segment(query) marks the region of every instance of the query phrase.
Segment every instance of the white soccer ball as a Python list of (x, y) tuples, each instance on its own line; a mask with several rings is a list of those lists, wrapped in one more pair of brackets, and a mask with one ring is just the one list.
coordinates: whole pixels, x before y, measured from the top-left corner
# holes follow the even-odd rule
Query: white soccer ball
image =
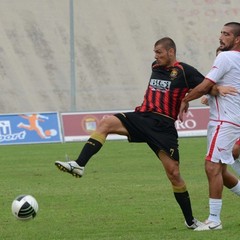
[(12, 208), (12, 212), (15, 217), (20, 220), (28, 220), (32, 219), (37, 216), (36, 215), (38, 211), (38, 203), (34, 197), (30, 195), (20, 195), (13, 200), (11, 210)]

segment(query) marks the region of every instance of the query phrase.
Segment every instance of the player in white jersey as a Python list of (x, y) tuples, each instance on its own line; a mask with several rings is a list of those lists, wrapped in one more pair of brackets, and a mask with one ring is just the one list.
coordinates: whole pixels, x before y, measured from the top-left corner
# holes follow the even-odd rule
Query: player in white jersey
[[(240, 176), (240, 138), (238, 138), (234, 145), (232, 150), (232, 154), (234, 159), (234, 163), (231, 166), (238, 176)], [(206, 105), (210, 105), (208, 103), (208, 101), (211, 96), (209, 94), (204, 96), (201, 99), (201, 103)], [(221, 86), (224, 87), (226, 86)]]
[[(195, 229), (197, 231), (222, 229), (222, 224), (220, 219), (220, 215), (222, 207), (222, 196), (223, 186), (225, 186), (240, 197), (240, 181), (231, 173), (227, 169), (227, 165), (234, 163), (232, 152), (234, 144), (240, 135), (240, 23), (236, 22), (231, 22), (224, 25), (219, 39), (220, 41), (220, 50), (223, 51), (216, 58), (210, 71), (205, 78), (204, 81), (191, 91), (182, 101), (179, 115), (179, 119), (183, 120), (183, 113), (187, 111), (188, 107), (188, 102), (209, 93), (215, 95), (209, 98), (210, 114), (207, 136), (208, 140), (208, 147), (205, 164), (205, 169), (209, 185), (209, 215), (204, 225), (202, 225)], [(221, 86), (229, 86), (224, 88)]]
[[(240, 70), (240, 51), (224, 51), (219, 54), (216, 58), (214, 62), (213, 66), (209, 73), (207, 74), (206, 78), (214, 83), (218, 83), (218, 86), (223, 86), (225, 85), (234, 87), (240, 90), (240, 80), (239, 76)], [(236, 111), (240, 105), (240, 94), (234, 95), (228, 94), (224, 96), (219, 95), (209, 98), (209, 105), (211, 109), (210, 114), (210, 120), (215, 121), (225, 121), (240, 126), (240, 111)]]
[[(232, 150), (232, 154), (234, 159), (234, 162), (231, 166), (235, 172), (236, 172), (239, 177), (240, 175), (240, 140), (239, 137), (237, 141), (236, 141)], [(209, 105), (208, 100), (209, 102), (209, 98), (211, 102), (211, 97), (215, 98), (214, 97), (216, 96), (212, 96), (208, 94), (209, 95), (206, 95), (201, 98), (201, 102), (202, 104)], [(222, 52), (219, 46), (216, 50), (216, 56), (220, 53)], [(221, 87), (223, 92), (224, 90), (224, 88), (228, 88), (228, 86), (219, 86), (220, 89)]]

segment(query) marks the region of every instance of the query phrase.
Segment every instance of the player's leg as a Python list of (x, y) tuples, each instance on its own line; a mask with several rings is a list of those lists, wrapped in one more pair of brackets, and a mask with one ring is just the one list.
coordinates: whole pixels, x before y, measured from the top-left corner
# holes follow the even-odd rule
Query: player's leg
[(221, 163), (217, 163), (209, 161), (205, 161), (205, 169), (208, 180), (209, 186), (209, 211), (208, 222), (214, 222), (216, 226), (220, 224), (221, 222), (220, 217), (222, 206), (222, 200), (223, 182), (222, 169), (223, 165)]
[(209, 161), (205, 161), (205, 169), (209, 184), (209, 197), (211, 198), (218, 199), (222, 198), (223, 185), (222, 168), (222, 163), (217, 163)]
[(234, 160), (235, 159), (237, 159), (239, 157), (240, 153), (240, 139), (239, 139), (235, 142), (232, 152)]
[(85, 145), (82, 150), (76, 161), (77, 162), (79, 166), (85, 166), (90, 158), (100, 150), (104, 143), (108, 135), (108, 134), (112, 133), (122, 135), (128, 135), (128, 133), (126, 129), (118, 118), (114, 116), (105, 116), (100, 122), (96, 130), (90, 137)]
[(224, 186), (226, 187), (235, 194), (239, 196), (240, 196), (240, 182), (238, 178), (233, 174), (227, 170), (227, 166), (226, 164), (223, 168), (223, 173), (222, 171)]
[(220, 163), (216, 163), (209, 161), (205, 161), (205, 169), (208, 180), (209, 188), (209, 215), (207, 220), (205, 221), (203, 225), (195, 229), (195, 231), (215, 230), (222, 229), (222, 225), (221, 223), (220, 216), (222, 205), (222, 193), (223, 187), (222, 168), (222, 164)]
[(233, 156), (235, 161), (234, 162), (231, 166), (233, 169), (238, 175), (239, 177), (240, 175), (240, 156), (239, 158), (240, 154), (240, 139), (238, 139), (234, 145), (232, 152)]
[(208, 218), (205, 223), (205, 226), (200, 227), (196, 229), (197, 231), (222, 229), (220, 217), (222, 206), (222, 196), (223, 186), (229, 187), (231, 191), (238, 195), (239, 195), (240, 191), (240, 185), (237, 178), (229, 172), (227, 170), (227, 165), (232, 164), (233, 160), (233, 154), (232, 152), (234, 143), (234, 139), (236, 139), (236, 134), (238, 133), (238, 129), (235, 125), (231, 125), (222, 123), (216, 123), (210, 122), (208, 126), (208, 151), (205, 164), (205, 170), (207, 175), (209, 186), (209, 214)]
[(206, 156), (205, 165), (205, 171), (207, 176), (209, 189), (209, 214), (204, 226), (202, 226), (196, 229), (197, 231), (222, 229), (222, 226), (220, 217), (222, 206), (222, 193), (224, 185), (223, 174), (225, 170), (226, 163), (233, 161), (232, 154), (232, 149), (234, 142), (229, 141), (228, 135), (231, 134), (231, 128), (227, 125), (220, 123), (210, 122), (208, 126), (208, 133), (207, 137), (208, 141), (208, 151)]
[(123, 135), (128, 136), (128, 132), (121, 122), (117, 117), (113, 116), (105, 116), (100, 122), (96, 129), (85, 144), (80, 153), (76, 161), (65, 162), (57, 161), (56, 160), (55, 165), (61, 170), (70, 173), (74, 176), (76, 177), (80, 177), (83, 175), (84, 169), (85, 166), (92, 156), (98, 152), (100, 150), (104, 143), (108, 135), (112, 133), (115, 134)]
[(186, 187), (186, 185), (180, 174), (179, 165), (179, 161), (174, 160), (170, 157), (164, 151), (160, 151), (158, 155), (162, 163), (168, 178), (170, 181), (172, 185), (173, 191), (175, 198), (179, 205), (183, 213), (185, 219), (185, 223), (188, 228), (192, 228), (193, 229), (199, 226), (201, 223), (194, 218), (193, 215), (191, 205), (190, 197)]

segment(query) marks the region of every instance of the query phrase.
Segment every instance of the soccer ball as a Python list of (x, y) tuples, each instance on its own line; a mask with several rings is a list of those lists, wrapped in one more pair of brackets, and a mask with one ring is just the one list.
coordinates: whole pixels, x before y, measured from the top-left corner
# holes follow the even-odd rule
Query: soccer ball
[(15, 217), (20, 220), (28, 220), (33, 219), (36, 215), (38, 211), (38, 204), (36, 200), (33, 196), (29, 195), (20, 195), (13, 200), (11, 210), (12, 208), (12, 212)]

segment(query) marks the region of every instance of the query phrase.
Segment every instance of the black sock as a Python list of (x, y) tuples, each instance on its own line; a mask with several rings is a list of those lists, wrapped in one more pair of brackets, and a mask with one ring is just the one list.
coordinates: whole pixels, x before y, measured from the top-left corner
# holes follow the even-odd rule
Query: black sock
[(192, 213), (191, 203), (188, 191), (184, 191), (186, 192), (174, 192), (174, 195), (176, 200), (181, 208), (182, 211), (186, 221), (189, 226), (191, 226), (193, 223), (193, 218), (194, 220)]
[(102, 143), (94, 139), (90, 138), (89, 139), (85, 145), (84, 146), (77, 160), (76, 161), (79, 166), (83, 166), (84, 167), (92, 156), (98, 152), (101, 148), (102, 147)]

